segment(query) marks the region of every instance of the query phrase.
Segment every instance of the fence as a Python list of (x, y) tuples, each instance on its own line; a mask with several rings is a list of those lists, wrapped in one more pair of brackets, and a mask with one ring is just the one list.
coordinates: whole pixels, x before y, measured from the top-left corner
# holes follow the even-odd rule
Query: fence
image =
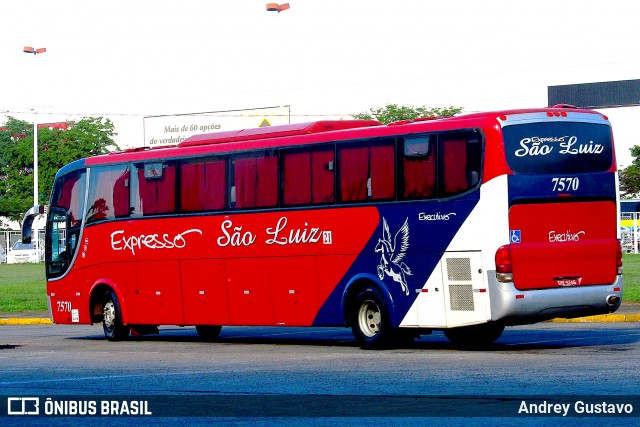
[(625, 253), (639, 253), (639, 245), (638, 241), (640, 237), (640, 232), (639, 228), (640, 222), (640, 212), (621, 212), (621, 242), (622, 248)]
[[(0, 231), (0, 263), (7, 263), (7, 259), (8, 249), (12, 249), (15, 243), (21, 241), (21, 231), (17, 231)], [(41, 246), (44, 241), (45, 231), (44, 229), (38, 231), (38, 239)], [(43, 262), (43, 259), (39, 260)]]

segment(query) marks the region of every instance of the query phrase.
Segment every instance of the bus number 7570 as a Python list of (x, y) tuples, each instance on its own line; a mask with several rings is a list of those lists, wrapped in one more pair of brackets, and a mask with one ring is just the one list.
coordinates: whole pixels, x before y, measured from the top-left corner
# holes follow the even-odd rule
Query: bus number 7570
[(559, 178), (555, 177), (557, 178), (552, 178), (553, 190), (551, 191), (557, 192), (570, 191), (574, 191), (578, 190), (579, 186), (579, 177), (569, 177)]

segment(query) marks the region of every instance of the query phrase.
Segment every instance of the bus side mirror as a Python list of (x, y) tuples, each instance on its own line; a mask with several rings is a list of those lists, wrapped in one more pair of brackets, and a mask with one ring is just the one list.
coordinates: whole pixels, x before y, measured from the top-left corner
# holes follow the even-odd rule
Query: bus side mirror
[(29, 209), (25, 214), (23, 218), (22, 225), (22, 243), (29, 244), (32, 240), (32, 230), (33, 222), (36, 216), (43, 214), (45, 214), (47, 209), (45, 205), (37, 205)]

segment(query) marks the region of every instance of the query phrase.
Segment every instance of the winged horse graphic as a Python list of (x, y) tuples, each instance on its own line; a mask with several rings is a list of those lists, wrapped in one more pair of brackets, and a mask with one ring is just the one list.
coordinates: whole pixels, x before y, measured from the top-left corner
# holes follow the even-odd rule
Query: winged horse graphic
[(405, 221), (403, 225), (396, 233), (392, 241), (388, 224), (385, 218), (383, 218), (383, 234), (381, 239), (379, 239), (374, 251), (381, 254), (380, 262), (377, 268), (378, 277), (383, 281), (385, 274), (400, 284), (406, 295), (409, 295), (409, 289), (406, 279), (406, 275), (412, 275), (410, 268), (403, 262), (403, 260), (409, 247), (409, 232), (408, 217)]

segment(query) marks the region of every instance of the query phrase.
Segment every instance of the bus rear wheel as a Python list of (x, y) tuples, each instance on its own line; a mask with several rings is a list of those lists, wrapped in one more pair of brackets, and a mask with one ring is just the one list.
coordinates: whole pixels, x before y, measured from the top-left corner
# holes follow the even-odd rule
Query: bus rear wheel
[(390, 324), (388, 311), (383, 296), (375, 289), (368, 289), (359, 293), (352, 308), (351, 317), (351, 322), (353, 334), (363, 349), (378, 349), (387, 347), (391, 342), (391, 338), (393, 333), (393, 329)]
[(130, 328), (127, 326), (123, 325), (120, 305), (117, 297), (113, 291), (107, 291), (106, 296), (106, 300), (103, 306), (103, 328), (106, 338), (110, 341), (120, 341), (125, 339), (129, 336)]
[(218, 337), (221, 331), (221, 326), (203, 325), (196, 326), (196, 330), (199, 336), (202, 340), (210, 342), (215, 341)]
[(490, 344), (499, 338), (503, 332), (505, 327), (503, 324), (497, 323), (488, 323), (484, 324), (447, 329), (443, 330), (445, 335), (453, 344), (464, 347), (472, 347), (472, 348), (485, 346)]

